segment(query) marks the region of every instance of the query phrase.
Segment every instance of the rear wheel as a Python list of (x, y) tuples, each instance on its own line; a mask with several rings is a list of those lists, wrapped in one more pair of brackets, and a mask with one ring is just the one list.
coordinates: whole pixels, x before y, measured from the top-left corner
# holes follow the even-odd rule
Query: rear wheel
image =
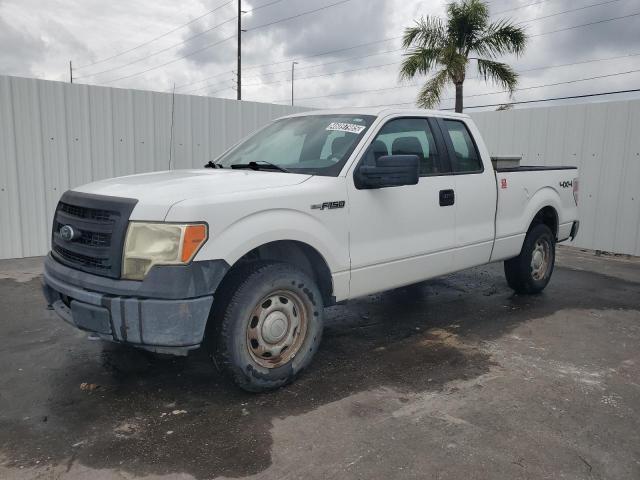
[(520, 255), (504, 262), (505, 275), (509, 286), (518, 293), (531, 294), (538, 293), (546, 287), (550, 280), (554, 268), (555, 258), (555, 238), (549, 227), (543, 224), (537, 224), (526, 235)]
[(257, 392), (275, 389), (292, 381), (311, 361), (320, 343), (323, 325), (323, 307), (321, 294), (314, 281), (299, 269), (289, 264), (268, 262), (247, 266), (222, 287), (219, 297), (222, 301), (214, 311), (214, 321), (218, 322), (214, 353), (217, 359), (237, 385), (248, 391)]

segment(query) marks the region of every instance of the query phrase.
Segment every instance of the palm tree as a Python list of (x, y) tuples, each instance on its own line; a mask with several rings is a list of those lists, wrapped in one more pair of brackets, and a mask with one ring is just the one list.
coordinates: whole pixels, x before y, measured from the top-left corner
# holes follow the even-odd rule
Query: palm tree
[(516, 25), (509, 20), (500, 20), (489, 24), (489, 13), (487, 4), (480, 0), (462, 0), (461, 2), (448, 4), (446, 22), (439, 18), (429, 16), (421, 18), (414, 26), (406, 29), (403, 38), (403, 47), (407, 52), (402, 63), (400, 74), (401, 80), (411, 79), (417, 75), (425, 75), (434, 70), (434, 74), (419, 91), (417, 105), (423, 108), (432, 108), (440, 102), (441, 94), (449, 81), (455, 85), (456, 93), (455, 112), (463, 112), (463, 87), (469, 62), (475, 59), (480, 77), (502, 86), (512, 94), (517, 84), (518, 74), (508, 65), (495, 60), (496, 56), (513, 53), (518, 56), (523, 52), (527, 41), (527, 36), (523, 28)]

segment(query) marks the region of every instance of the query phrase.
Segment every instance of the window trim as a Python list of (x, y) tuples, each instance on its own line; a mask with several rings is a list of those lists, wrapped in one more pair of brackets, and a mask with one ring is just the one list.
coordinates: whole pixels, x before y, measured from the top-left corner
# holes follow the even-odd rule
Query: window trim
[[(451, 165), (451, 175), (471, 175), (484, 173), (485, 169), (484, 162), (477, 145), (475, 138), (464, 121), (456, 118), (438, 118), (438, 122), (442, 135), (447, 146), (449, 160)], [(464, 171), (455, 171), (458, 164), (458, 158), (446, 125), (445, 121), (455, 122), (462, 124), (470, 138), (480, 163), (480, 170)]]
[(446, 143), (439, 125), (438, 124), (436, 118), (423, 116), (401, 116), (389, 118), (385, 122), (380, 124), (378, 128), (372, 133), (370, 138), (356, 163), (355, 167), (352, 171), (352, 178), (354, 178), (358, 170), (364, 161), (369, 149), (384, 127), (391, 122), (399, 120), (409, 120), (413, 119), (424, 120), (429, 128), (434, 139), (436, 148), (438, 152), (439, 163), (446, 171), (429, 174), (419, 174), (419, 178), (424, 178), (444, 176), (448, 176), (453, 174), (452, 164)]

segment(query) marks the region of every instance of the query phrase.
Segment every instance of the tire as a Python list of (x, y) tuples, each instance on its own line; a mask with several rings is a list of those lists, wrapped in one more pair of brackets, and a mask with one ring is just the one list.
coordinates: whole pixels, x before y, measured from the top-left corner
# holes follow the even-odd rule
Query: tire
[(516, 293), (525, 294), (533, 294), (541, 292), (549, 282), (555, 265), (555, 238), (549, 227), (543, 224), (538, 224), (531, 228), (526, 236), (519, 256), (504, 262), (504, 269), (507, 283)]
[(216, 324), (213, 353), (218, 363), (239, 387), (249, 392), (261, 392), (276, 389), (289, 383), (309, 365), (320, 343), (323, 329), (323, 300), (317, 285), (307, 274), (289, 263), (257, 262), (248, 265), (231, 274), (230, 279), (221, 286), (219, 296), (222, 300), (213, 313)]

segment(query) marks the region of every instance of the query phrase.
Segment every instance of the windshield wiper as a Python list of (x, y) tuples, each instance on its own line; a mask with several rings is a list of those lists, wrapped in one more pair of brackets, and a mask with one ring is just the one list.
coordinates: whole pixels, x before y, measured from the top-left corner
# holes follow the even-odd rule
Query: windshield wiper
[(220, 168), (220, 169), (224, 168), (223, 166), (212, 161), (209, 161), (205, 166), (204, 164), (204, 168), (214, 168), (212, 169)]
[(280, 171), (286, 173), (292, 173), (287, 169), (267, 161), (259, 160), (261, 161), (252, 161), (247, 164), (235, 164), (231, 165), (231, 169), (248, 169), (259, 170), (262, 168), (267, 168)]

